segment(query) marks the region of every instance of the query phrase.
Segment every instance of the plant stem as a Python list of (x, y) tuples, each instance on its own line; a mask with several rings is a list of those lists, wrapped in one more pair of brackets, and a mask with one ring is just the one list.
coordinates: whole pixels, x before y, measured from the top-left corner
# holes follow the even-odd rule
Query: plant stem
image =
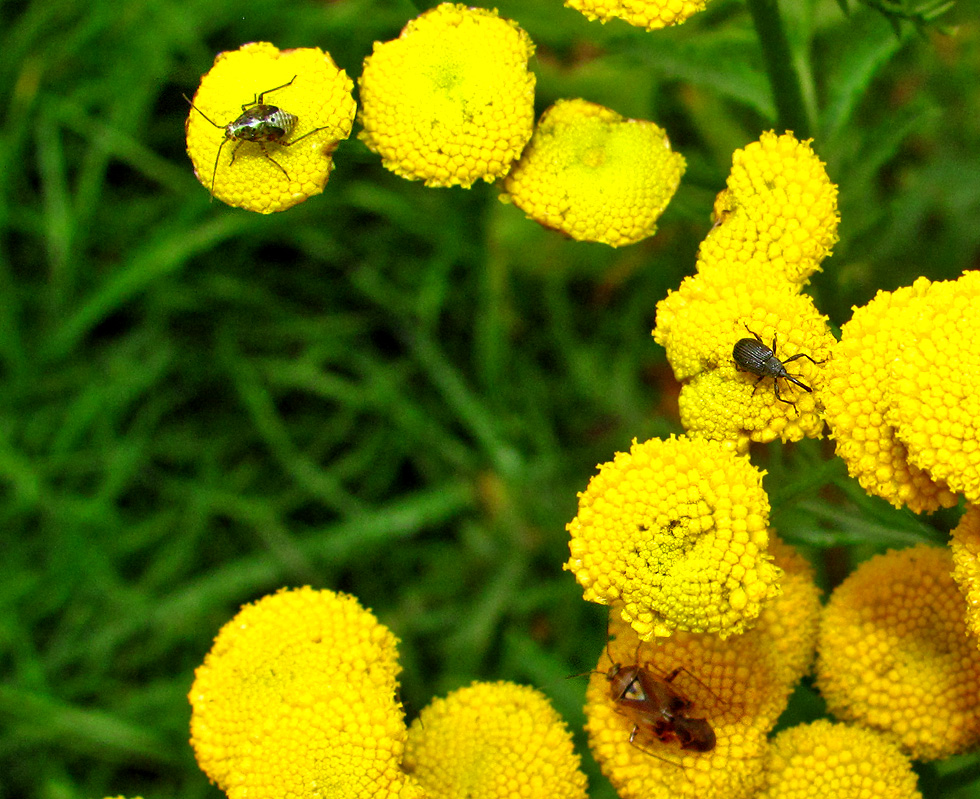
[(748, 4), (760, 42), (775, 102), (779, 126), (794, 133), (800, 140), (812, 136), (812, 125), (806, 108), (800, 76), (794, 66), (795, 62), (781, 17), (777, 0), (748, 0)]

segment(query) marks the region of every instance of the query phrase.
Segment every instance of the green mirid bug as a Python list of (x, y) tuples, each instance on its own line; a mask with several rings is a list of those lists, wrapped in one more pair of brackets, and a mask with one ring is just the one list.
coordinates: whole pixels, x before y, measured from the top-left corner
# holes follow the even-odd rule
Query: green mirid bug
[(284, 140), (293, 133), (299, 118), (276, 106), (264, 104), (265, 95), (293, 85), (296, 75), (287, 83), (264, 91), (254, 96), (252, 101), (242, 105), (242, 114), (233, 121), (225, 125), (218, 125), (205, 114), (184, 94), (184, 99), (209, 123), (215, 127), (224, 130), (224, 138), (219, 146), (213, 169), (210, 192), (213, 200), (216, 172), (223, 147), (230, 141), (235, 141), (230, 164), (234, 164), (235, 158), (240, 147), (247, 142), (257, 143), (261, 149), (264, 156), (278, 168), (288, 180), (290, 175), (268, 152), (266, 145), (270, 143), (286, 147), (294, 145), (315, 133), (327, 129), (327, 126), (318, 127), (291, 141)]

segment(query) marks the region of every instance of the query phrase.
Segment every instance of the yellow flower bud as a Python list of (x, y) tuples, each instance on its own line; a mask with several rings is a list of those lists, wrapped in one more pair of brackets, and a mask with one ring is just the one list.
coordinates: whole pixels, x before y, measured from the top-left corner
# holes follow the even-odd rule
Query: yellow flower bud
[(584, 599), (604, 604), (623, 602), (621, 615), (644, 640), (682, 630), (719, 633), (722, 637), (739, 632), (760, 613), (763, 603), (777, 594), (779, 570), (766, 553), (769, 503), (761, 484), (761, 473), (746, 459), (735, 455), (718, 442), (673, 437), (633, 444), (629, 453), (618, 453), (614, 460), (603, 465), (579, 498), (579, 513), (569, 525), (571, 557), (564, 568), (573, 572), (584, 589)]
[(831, 712), (839, 718), (878, 730), (915, 759), (932, 760), (963, 752), (980, 745), (980, 653), (965, 624), (963, 601), (952, 576), (953, 560), (948, 548), (921, 545), (900, 551), (890, 551), (864, 562), (834, 591), (823, 613), (818, 644), (817, 684)]
[(966, 512), (952, 532), (950, 543), (954, 564), (953, 575), (966, 601), (965, 610), (966, 624), (975, 638), (980, 645), (980, 506), (968, 505)]
[(921, 799), (911, 761), (890, 741), (873, 730), (822, 720), (785, 729), (773, 739), (769, 755), (766, 789), (759, 793), (757, 799), (855, 799), (859, 797), (878, 799)]
[(727, 187), (717, 198), (713, 214), (716, 223), (699, 249), (697, 271), (725, 283), (745, 281), (766, 286), (787, 282), (802, 288), (827, 256), (838, 239), (837, 187), (830, 180), (823, 164), (811, 149), (810, 140), (800, 142), (790, 133), (778, 135), (772, 131), (761, 134), (760, 139), (735, 152)]
[(501, 201), (514, 203), (530, 218), (580, 241), (593, 241), (618, 246), (634, 243), (654, 234), (656, 222), (677, 189), (686, 164), (681, 154), (672, 152), (665, 131), (650, 121), (627, 119), (599, 105), (578, 99), (559, 101), (544, 112), (524, 154), (507, 177)]
[(511, 799), (515, 797), (548, 797), (552, 799), (586, 799), (586, 778), (579, 768), (580, 758), (574, 751), (570, 733), (545, 696), (533, 688), (502, 681), (494, 683), (476, 683), (453, 692), (444, 699), (437, 699), (424, 709), (410, 728), (405, 757), (405, 770), (416, 778), (431, 799)]
[[(928, 373), (909, 376), (908, 357), (903, 354), (906, 348), (919, 353), (919, 342), (931, 340), (917, 321), (922, 316), (930, 326), (937, 309), (928, 304), (931, 282), (921, 277), (913, 285), (890, 292), (880, 291), (870, 303), (858, 309), (842, 328), (842, 337), (825, 369), (823, 399), (826, 418), (839, 455), (866, 491), (882, 497), (897, 507), (906, 505), (915, 512), (930, 511), (956, 504), (957, 499), (940, 475), (933, 475), (912, 461), (908, 448), (889, 419), (901, 420), (893, 412), (897, 389), (906, 395), (927, 390), (939, 405), (918, 420), (905, 417), (905, 440), (916, 441), (928, 464), (935, 465), (933, 455), (948, 446), (976, 451), (976, 439), (956, 439), (956, 431), (944, 442), (947, 431), (936, 430), (939, 449), (931, 450), (931, 435), (920, 440), (914, 428), (921, 424), (923, 433), (935, 411), (958, 415), (955, 396), (943, 396), (944, 389), (934, 381), (935, 373), (946, 370), (938, 358), (923, 366), (920, 360), (914, 362)], [(952, 330), (936, 333), (952, 344), (971, 346), (964, 341), (969, 335)], [(899, 367), (906, 375), (902, 386), (895, 385)], [(938, 473), (950, 475), (954, 471), (939, 464)], [(919, 401), (909, 398), (905, 408), (913, 408)], [(964, 474), (969, 472), (970, 456), (966, 454)], [(959, 427), (960, 435), (975, 422), (967, 422), (968, 428)]]
[(366, 59), (360, 80), (362, 139), (370, 149), (381, 155), (384, 167), (404, 178), (425, 181), (426, 186), (471, 186), (478, 178), (490, 182), (505, 174), (531, 137), (534, 117), (534, 75), (527, 70), (534, 47), (529, 37), (516, 23), (499, 17), (496, 12), (445, 2), (408, 23), (397, 40), (375, 44), (373, 54)]
[[(199, 181), (219, 199), (233, 206), (264, 213), (286, 210), (323, 191), (333, 166), (331, 156), (339, 141), (349, 136), (355, 112), (351, 80), (335, 65), (329, 54), (315, 48), (280, 51), (269, 43), (251, 43), (236, 51), (220, 53), (196, 92), (186, 125), (187, 149)], [(253, 117), (252, 124), (243, 124), (246, 113)], [(256, 104), (277, 108), (279, 115)]]
[(565, 0), (565, 6), (579, 11), (591, 20), (598, 20), (604, 23), (612, 19), (619, 18), (634, 26), (653, 30), (682, 23), (707, 6), (707, 0), (644, 0)]
[(202, 770), (233, 799), (276, 799), (283, 796), (312, 797), (320, 793), (314, 786), (329, 786), (330, 797), (353, 799), (368, 796), (384, 799), (421, 799), (423, 792), (400, 768), (407, 733), (400, 704), (396, 698), (398, 666), (395, 637), (351, 596), (306, 588), (277, 593), (245, 607), (220, 631), (202, 666), (198, 667), (189, 697), (192, 705), (191, 742)]

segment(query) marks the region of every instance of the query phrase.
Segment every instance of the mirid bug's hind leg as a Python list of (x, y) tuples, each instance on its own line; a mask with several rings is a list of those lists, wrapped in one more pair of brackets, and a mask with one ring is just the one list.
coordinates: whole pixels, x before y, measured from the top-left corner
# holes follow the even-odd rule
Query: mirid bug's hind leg
[(269, 153), (266, 147), (264, 142), (258, 142), (259, 145), (265, 157), (277, 167), (283, 174), (287, 180), (291, 180), (291, 179), (287, 171), (276, 161), (272, 157)]

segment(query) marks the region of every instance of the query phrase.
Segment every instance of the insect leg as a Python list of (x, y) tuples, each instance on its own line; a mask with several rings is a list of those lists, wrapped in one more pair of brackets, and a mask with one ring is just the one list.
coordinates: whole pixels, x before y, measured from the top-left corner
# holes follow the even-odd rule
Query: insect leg
[(742, 322), (748, 332), (761, 344), (764, 344), (760, 336), (755, 332), (749, 329), (747, 323)]
[(249, 107), (263, 104), (263, 99), (265, 95), (289, 86), (295, 81), (297, 75), (294, 75), (292, 79), (287, 83), (272, 89), (266, 90), (256, 96), (252, 103), (242, 106), (242, 110), (246, 111)]
[(323, 130), (328, 129), (329, 126), (322, 126), (314, 129), (306, 133), (290, 142), (284, 142), (286, 141), (279, 142), (280, 145), (285, 146), (291, 146), (306, 138), (311, 135), (315, 133)]
[(283, 174), (287, 179), (287, 180), (291, 180), (287, 171), (276, 161), (272, 158), (267, 149), (264, 142), (259, 141), (261, 142), (257, 142), (266, 158), (274, 164)]
[(800, 358), (806, 358), (816, 365), (822, 364), (826, 361), (816, 361), (810, 356), (804, 353), (799, 353), (788, 358), (783, 361), (784, 364), (794, 361)]
[[(784, 399), (780, 394), (778, 386), (778, 378), (774, 378), (773, 386), (776, 399), (787, 404), (789, 404), (796, 408), (796, 404), (789, 400)], [(787, 379), (790, 379), (787, 375)], [(793, 382), (797, 382), (794, 379)]]
[(183, 98), (187, 101), (191, 108), (197, 111), (207, 121), (215, 127), (223, 129), (226, 126), (219, 125), (212, 120), (206, 115), (198, 108), (194, 104), (186, 95), (187, 94), (182, 94)]

